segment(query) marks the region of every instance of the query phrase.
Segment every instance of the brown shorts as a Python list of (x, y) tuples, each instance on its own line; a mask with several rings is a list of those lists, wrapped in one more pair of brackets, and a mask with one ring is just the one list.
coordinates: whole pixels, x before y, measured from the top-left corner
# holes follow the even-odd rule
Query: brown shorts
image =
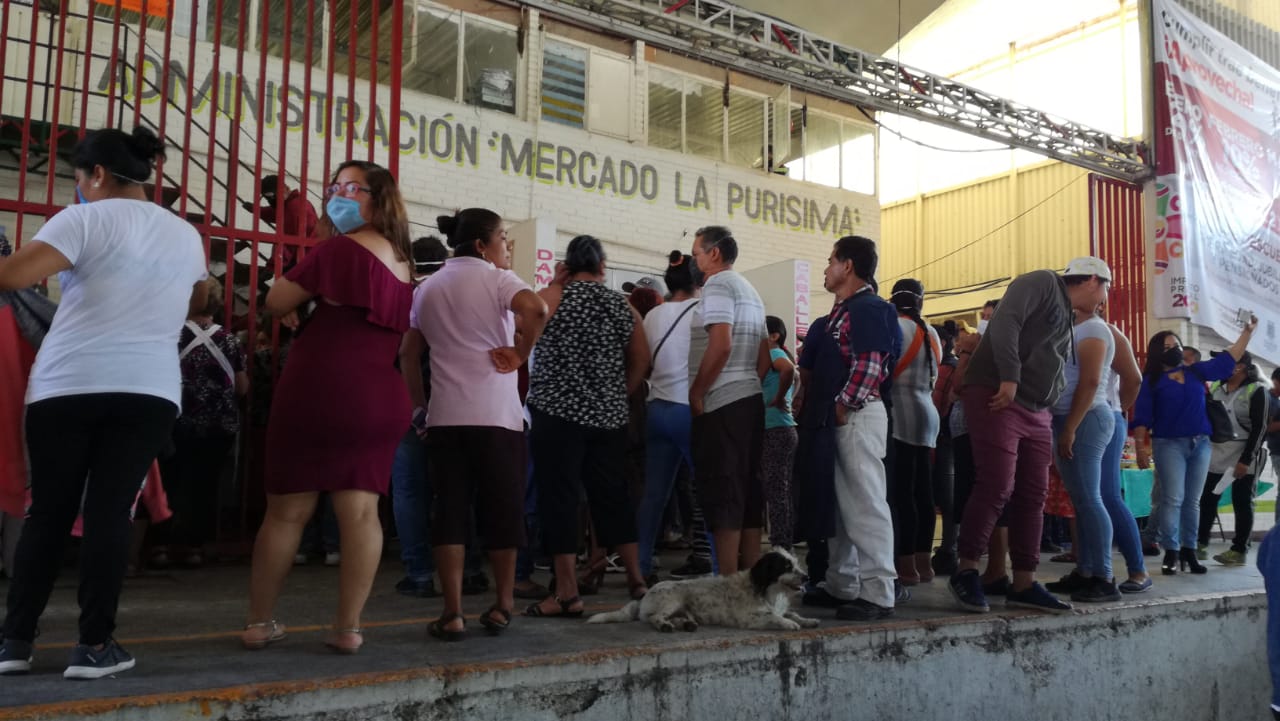
[(427, 437), (428, 482), (434, 493), (430, 530), (432, 545), (463, 545), (467, 543), (470, 522), (474, 516), (480, 541), (485, 549), (508, 549), (522, 547), (525, 543), (524, 498), (527, 469), (525, 437), (523, 433), (500, 427), (460, 426), (430, 427)]
[(697, 497), (708, 526), (712, 531), (725, 530), (758, 529), (763, 527), (764, 505), (761, 465), (765, 418), (765, 410), (762, 395), (754, 395), (693, 418), (692, 425), (692, 453), (694, 464), (694, 478)]

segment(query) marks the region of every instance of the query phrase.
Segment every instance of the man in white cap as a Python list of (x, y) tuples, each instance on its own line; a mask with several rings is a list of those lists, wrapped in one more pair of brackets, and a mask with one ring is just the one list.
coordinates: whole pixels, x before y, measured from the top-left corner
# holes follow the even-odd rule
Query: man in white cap
[(1073, 307), (1095, 307), (1104, 301), (1113, 275), (1105, 262), (1092, 256), (1073, 259), (1062, 275), (1045, 269), (1021, 275), (1010, 284), (970, 360), (963, 380), (961, 394), (975, 459), (976, 479), (961, 522), (958, 543), (959, 569), (948, 584), (961, 609), (977, 612), (990, 611), (977, 569), (999, 516), (1006, 511), (1014, 583), (1007, 597), (1008, 605), (1055, 612), (1069, 612), (1072, 607), (1056, 598), (1034, 580), (1039, 553), (1049, 469), (1053, 448), (1050, 411), (1065, 386), (1064, 367), (1072, 338)]
[(652, 276), (644, 276), (634, 282), (627, 281), (622, 284), (622, 290), (624, 294), (629, 294), (634, 290), (638, 288), (652, 289), (656, 292), (660, 298), (665, 297), (667, 291), (662, 281)]

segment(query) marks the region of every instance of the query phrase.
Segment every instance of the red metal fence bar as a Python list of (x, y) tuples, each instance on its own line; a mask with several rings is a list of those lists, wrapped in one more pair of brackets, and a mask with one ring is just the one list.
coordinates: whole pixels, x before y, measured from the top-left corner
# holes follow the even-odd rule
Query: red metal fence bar
[[(31, 24), (28, 45), (28, 58), (27, 62), (28, 72), (25, 82), (25, 106), (27, 110), (24, 116), (22, 124), (21, 157), (25, 158), (30, 157), (32, 148), (31, 119), (33, 111), (33, 94), (35, 79), (36, 55), (39, 13), (34, 4), (31, 9)], [(20, 163), (18, 186), (18, 202), (26, 200), (27, 162)], [(15, 224), (15, 232), (20, 244), (22, 236), (24, 216), (20, 213)]]
[[(68, 0), (60, 0), (58, 4), (56, 26), (57, 24), (57, 39), (56, 48), (51, 49), (56, 55), (54, 76), (57, 80), (53, 94), (51, 117), (45, 119), (50, 122), (50, 134), (48, 146), (45, 201), (51, 205), (54, 201), (54, 182), (56, 175), (58, 155), (58, 146), (61, 134), (61, 81), (64, 72), (65, 36)], [(46, 103), (51, 88), (45, 88)], [(49, 64), (46, 59), (46, 69)]]
[(1143, 229), (1143, 203), (1141, 187), (1091, 174), (1089, 190), (1091, 217), (1091, 235), (1093, 252), (1108, 263), (1114, 276), (1108, 301), (1107, 316), (1128, 336), (1137, 352), (1144, 353), (1147, 336), (1147, 282), (1145, 240)]
[[(9, 187), (0, 193), (0, 213), (17, 217), (11, 234), (17, 244), (73, 197), (66, 160), (72, 136), (103, 126), (130, 131), (135, 124), (153, 128), (171, 147), (169, 159), (156, 168), (154, 197), (194, 224), (205, 242), (206, 256), (225, 264), (223, 306), (226, 328), (244, 332), (247, 350), (268, 353), (272, 380), (279, 369), (279, 325), (272, 322), (270, 348), (257, 342), (261, 307), (261, 273), (280, 273), (283, 253), (270, 253), (275, 262), (264, 270), (260, 258), (281, 244), (303, 250), (315, 240), (286, 232), (282, 201), (272, 229), (263, 223), (260, 209), (247, 216), (238, 207), (244, 202), (259, 203), (259, 179), (271, 173), (315, 203), (334, 166), (334, 152), (382, 161), (379, 144), (388, 143), (385, 165), (398, 172), (404, 3), (376, 4), (353, 0), (344, 6), (336, 0), (263, 0), (251, 18), (246, 0), (193, 0), (165, 3), (163, 13), (153, 0), (127, 5), (119, 0), (24, 2), (0, 0), (0, 58), (19, 57), (11, 66), (27, 65), (23, 79), (0, 77), (0, 97), (11, 97), (0, 122), (22, 161), (11, 165)], [(260, 449), (247, 441), (241, 455), (247, 479), (261, 459)], [(267, 398), (265, 388), (251, 389), (250, 412)], [(241, 506), (256, 489), (243, 482)], [(390, 99), (389, 115), (378, 108), (379, 97)], [(389, 39), (376, 36), (390, 18)], [(377, 87), (380, 76), (393, 84), (386, 91)], [(345, 34), (345, 54), (336, 46)], [(241, 529), (251, 532), (243, 512)]]
[[(388, 133), (387, 167), (391, 174), (399, 180), (401, 89), (403, 66), (401, 62), (392, 62), (390, 66), (390, 92), (389, 111), (387, 121), (389, 125)], [(392, 5), (392, 46), (398, 50), (403, 47), (404, 13), (404, 3), (395, 1)]]
[[(170, 87), (172, 43), (175, 2), (166, 2), (165, 7), (165, 27), (161, 75), (161, 88), (164, 93)], [(161, 160), (157, 167), (153, 198), (155, 202), (163, 204), (164, 194), (166, 187), (164, 171), (165, 161)], [(168, 114), (170, 104), (167, 100), (161, 103), (160, 116), (157, 133), (162, 138), (166, 138)], [(146, 7), (147, 0), (144, 0), (143, 22), (145, 26), (147, 16)], [(180, 187), (179, 192), (185, 190)]]

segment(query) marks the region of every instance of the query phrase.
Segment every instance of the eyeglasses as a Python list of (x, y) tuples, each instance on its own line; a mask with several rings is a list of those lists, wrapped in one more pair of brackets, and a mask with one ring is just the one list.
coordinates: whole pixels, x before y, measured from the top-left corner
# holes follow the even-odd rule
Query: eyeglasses
[(330, 197), (341, 192), (347, 195), (353, 195), (361, 191), (372, 194), (372, 188), (363, 186), (353, 181), (344, 183), (335, 183), (328, 187), (326, 191), (326, 197)]

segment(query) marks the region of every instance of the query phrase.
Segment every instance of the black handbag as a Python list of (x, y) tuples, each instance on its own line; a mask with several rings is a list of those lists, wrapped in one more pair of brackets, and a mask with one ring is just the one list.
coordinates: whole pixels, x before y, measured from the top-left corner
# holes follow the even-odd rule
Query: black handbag
[[(1233, 423), (1231, 413), (1223, 401), (1214, 399), (1211, 390), (1206, 392), (1205, 397), (1206, 413), (1211, 425), (1210, 439), (1212, 443), (1221, 443), (1238, 440)], [(1200, 379), (1201, 384), (1205, 383), (1205, 378), (1190, 365), (1187, 369)]]
[(1206, 411), (1211, 427), (1210, 441), (1214, 443), (1222, 443), (1237, 440), (1230, 413), (1223, 401), (1206, 397)]

